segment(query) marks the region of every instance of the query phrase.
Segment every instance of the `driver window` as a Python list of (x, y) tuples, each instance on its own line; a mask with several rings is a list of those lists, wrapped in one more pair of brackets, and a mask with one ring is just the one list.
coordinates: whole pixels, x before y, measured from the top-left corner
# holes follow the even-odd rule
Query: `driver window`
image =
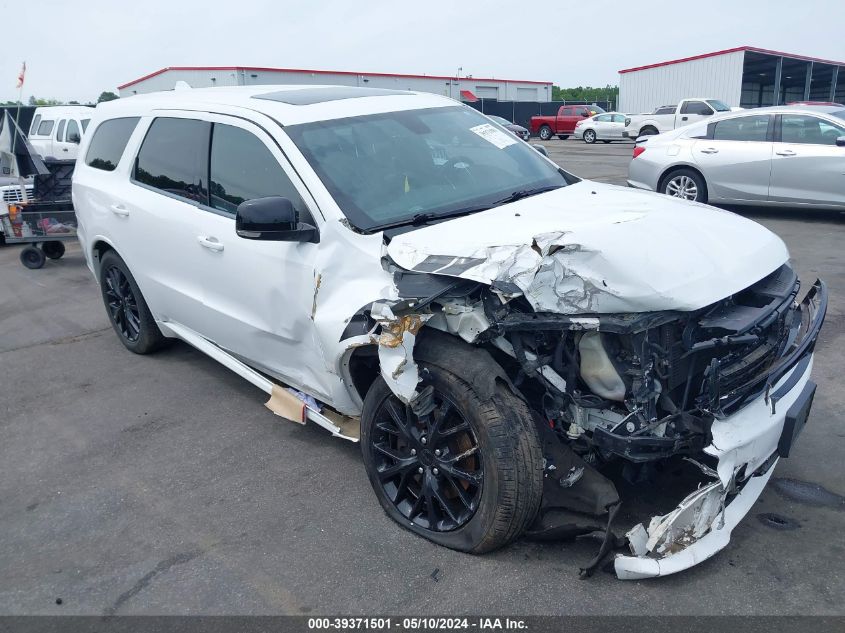
[(210, 165), (210, 207), (235, 215), (239, 204), (247, 200), (276, 196), (280, 196), (289, 199), (298, 212), (303, 213), (305, 206), (297, 191), (277, 160), (263, 142), (255, 135), (241, 128), (223, 124), (214, 124), (212, 135)]

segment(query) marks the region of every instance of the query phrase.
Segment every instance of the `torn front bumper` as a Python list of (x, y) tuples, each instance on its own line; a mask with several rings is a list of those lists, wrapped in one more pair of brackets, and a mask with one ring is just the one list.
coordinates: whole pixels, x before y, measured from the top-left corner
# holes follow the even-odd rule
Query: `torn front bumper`
[(619, 579), (637, 579), (668, 575), (687, 569), (709, 558), (727, 546), (733, 529), (749, 511), (767, 483), (780, 457), (786, 457), (808, 414), (815, 388), (810, 378), (815, 343), (823, 322), (827, 305), (827, 292), (823, 283), (818, 280), (800, 306), (806, 329), (791, 353), (779, 361), (766, 391), (734, 414), (714, 421), (711, 429), (713, 441), (703, 451), (718, 459), (714, 482), (693, 492), (673, 511), (666, 515), (653, 518), (647, 528), (640, 523), (627, 533), (632, 555), (618, 555), (613, 564)]

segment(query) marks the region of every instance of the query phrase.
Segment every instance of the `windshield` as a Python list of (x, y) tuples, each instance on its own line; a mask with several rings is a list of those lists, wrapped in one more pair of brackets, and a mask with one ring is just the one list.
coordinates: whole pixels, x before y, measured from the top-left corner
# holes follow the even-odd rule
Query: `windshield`
[(485, 116), (466, 106), (455, 106), (394, 112), (287, 126), (286, 131), (318, 175), (350, 222), (360, 230), (371, 231), (401, 223), (471, 212), (495, 206), (514, 194), (531, 195), (536, 190), (561, 187), (577, 180), (556, 167), (530, 146), (492, 124)]
[(730, 107), (718, 100), (709, 100), (705, 101), (717, 112), (723, 112), (730, 111)]

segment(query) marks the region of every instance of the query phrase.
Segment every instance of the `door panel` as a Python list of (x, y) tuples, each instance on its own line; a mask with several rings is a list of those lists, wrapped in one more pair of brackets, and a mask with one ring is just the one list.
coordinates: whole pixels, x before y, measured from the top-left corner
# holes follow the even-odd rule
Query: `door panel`
[(769, 179), (771, 170), (772, 144), (769, 140), (771, 115), (751, 115), (718, 121), (708, 127), (708, 135), (713, 138), (694, 141), (692, 151), (694, 159), (707, 181), (710, 200), (755, 201), (764, 201), (768, 199)]
[(770, 197), (772, 201), (785, 203), (833, 205), (845, 207), (845, 148), (834, 145), (837, 136), (845, 135), (845, 126), (841, 129), (828, 121), (807, 115), (782, 115), (780, 141), (774, 144), (771, 178)]
[(315, 265), (319, 244), (249, 240), (236, 235), (234, 218), (238, 203), (245, 200), (279, 195), (291, 200), (304, 221), (314, 222), (298, 188), (291, 181), (295, 177), (275, 143), (260, 129), (240, 120), (221, 117), (216, 119), (212, 136), (210, 167), (211, 206), (202, 211), (192, 246), (199, 257), (205, 280), (203, 320), (197, 329), (205, 336), (253, 364), (314, 395), (329, 399), (331, 390), (311, 314), (315, 299)]

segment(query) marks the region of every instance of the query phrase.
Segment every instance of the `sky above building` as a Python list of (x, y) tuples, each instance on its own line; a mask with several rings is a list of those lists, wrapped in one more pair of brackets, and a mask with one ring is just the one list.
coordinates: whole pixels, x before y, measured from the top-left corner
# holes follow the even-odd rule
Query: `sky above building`
[(379, 0), (240, 0), (233, 2), (186, 0), (87, 0), (81, 3), (64, 0), (0, 0), (0, 9), (6, 40), (0, 60), (0, 102), (17, 99), (16, 81), (22, 61), (28, 63), (23, 101), (32, 96), (86, 102), (95, 100), (100, 93), (166, 66), (254, 66), (440, 75), (463, 75), (553, 82), (561, 87), (617, 85), (620, 69), (744, 45), (845, 61), (845, 0), (709, 0), (692, 4), (663, 1), (574, 3), (544, 0), (532, 3), (466, 0), (410, 2)]

